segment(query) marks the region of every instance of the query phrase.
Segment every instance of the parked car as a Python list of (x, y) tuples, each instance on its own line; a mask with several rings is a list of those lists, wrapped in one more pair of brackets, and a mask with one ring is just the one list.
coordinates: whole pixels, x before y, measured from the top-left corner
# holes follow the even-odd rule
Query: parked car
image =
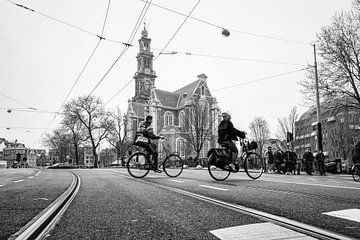
[(342, 163), (340, 159), (325, 159), (325, 166), (326, 172), (335, 173), (333, 174), (339, 173), (337, 174), (342, 173)]

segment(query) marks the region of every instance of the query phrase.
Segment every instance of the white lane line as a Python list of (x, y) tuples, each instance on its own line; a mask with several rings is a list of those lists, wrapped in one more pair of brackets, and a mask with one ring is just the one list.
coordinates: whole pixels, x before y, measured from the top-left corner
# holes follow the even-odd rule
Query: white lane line
[(299, 185), (314, 186), (325, 187), (334, 188), (351, 189), (356, 190), (360, 190), (360, 187), (341, 186), (331, 185), (322, 184), (308, 183), (303, 183), (288, 181), (278, 181), (270, 180), (269, 180), (262, 179), (257, 181), (261, 181), (268, 182), (280, 183), (295, 184)]
[(0, 185), (0, 187), (3, 187), (5, 185)]
[(225, 191), (229, 191), (229, 189), (215, 187), (206, 185), (198, 185), (201, 187), (213, 189), (218, 190)]
[(171, 181), (180, 183), (184, 183), (184, 181), (178, 180), (172, 180), (174, 179), (170, 180)]
[(348, 209), (344, 210), (335, 211), (324, 213), (323, 214), (335, 217), (342, 218), (348, 220), (354, 221), (356, 222), (360, 222), (360, 209)]
[(222, 240), (259, 240), (280, 239), (284, 240), (288, 239), (305, 240), (316, 239), (301, 233), (279, 226), (275, 224), (266, 222), (267, 223), (259, 223), (232, 227), (219, 229), (210, 231), (210, 233)]
[(19, 179), (21, 180), (14, 181), (12, 182), (16, 183), (24, 181), (23, 179)]
[(35, 176), (29, 176), (31, 177), (27, 177), (30, 179), (34, 177)]

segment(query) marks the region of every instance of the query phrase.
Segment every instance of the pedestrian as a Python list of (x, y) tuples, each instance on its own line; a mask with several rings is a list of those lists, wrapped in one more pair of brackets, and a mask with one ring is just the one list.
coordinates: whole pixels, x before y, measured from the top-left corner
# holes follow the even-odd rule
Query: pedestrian
[(277, 148), (277, 150), (274, 154), (274, 160), (276, 171), (276, 172), (280, 174), (281, 173), (282, 173), (281, 165), (284, 163), (284, 154), (279, 145)]
[(317, 154), (316, 155), (317, 167), (318, 165), (318, 171), (321, 176), (325, 176), (326, 175), (325, 171), (325, 167), (324, 158), (325, 157), (322, 151), (323, 150), (319, 150)]
[(268, 150), (266, 153), (268, 165), (268, 173), (274, 173), (274, 156), (272, 151), (272, 147), (270, 146), (269, 145)]
[(305, 161), (306, 168), (306, 172), (308, 175), (312, 175), (313, 167), (313, 163), (314, 157), (311, 151), (311, 150), (310, 146), (307, 151), (307, 152), (304, 153), (303, 157)]
[(284, 169), (285, 174), (290, 175), (292, 171), (292, 167), (291, 152), (289, 147), (287, 147), (286, 151), (284, 153), (285, 171)]
[(292, 147), (290, 152), (291, 166), (291, 171), (295, 176), (296, 172), (296, 168), (297, 160), (298, 159), (297, 155), (293, 149)]
[(296, 174), (299, 175), (300, 175), (300, 172), (303, 164), (302, 163), (302, 159), (296, 155), (296, 161), (295, 166)]

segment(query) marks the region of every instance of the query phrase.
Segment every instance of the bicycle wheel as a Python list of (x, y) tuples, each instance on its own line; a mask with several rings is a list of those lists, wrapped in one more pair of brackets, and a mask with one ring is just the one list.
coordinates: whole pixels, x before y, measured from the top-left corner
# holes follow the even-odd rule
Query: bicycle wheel
[(359, 182), (360, 180), (360, 164), (355, 164), (352, 169), (352, 176), (354, 181)]
[(176, 177), (180, 175), (182, 173), (183, 169), (183, 165), (184, 165), (183, 161), (180, 156), (173, 154), (169, 154), (165, 159), (163, 163), (163, 170), (167, 176), (172, 177)]
[(218, 181), (222, 181), (226, 180), (229, 176), (230, 175), (230, 171), (227, 171), (222, 169), (217, 166), (217, 157), (215, 153), (212, 153), (208, 158), (208, 169), (210, 176), (214, 179)]
[(244, 169), (248, 176), (253, 179), (257, 179), (262, 175), (263, 171), (263, 162), (260, 156), (257, 154), (253, 152), (249, 152), (251, 153), (248, 153), (245, 159), (244, 165)]
[(127, 169), (130, 175), (135, 178), (142, 178), (146, 176), (149, 172), (149, 170), (150, 166), (149, 166), (147, 158), (145, 153), (137, 152), (133, 154), (128, 158), (127, 167)]

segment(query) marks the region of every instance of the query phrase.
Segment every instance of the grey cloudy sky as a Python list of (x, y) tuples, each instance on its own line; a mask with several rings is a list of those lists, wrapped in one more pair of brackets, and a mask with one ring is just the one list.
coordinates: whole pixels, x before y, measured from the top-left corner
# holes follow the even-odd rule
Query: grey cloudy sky
[[(235, 126), (247, 130), (250, 122), (257, 116), (263, 117), (270, 123), (271, 131), (275, 133), (277, 126), (277, 118), (289, 115), (292, 107), (297, 106), (299, 112), (303, 113), (306, 109), (303, 105), (300, 89), (297, 83), (305, 77), (305, 71), (300, 70), (313, 63), (313, 50), (311, 44), (322, 26), (329, 24), (333, 15), (342, 10), (350, 10), (352, 0), (304, 0), (300, 1), (278, 0), (201, 0), (190, 16), (203, 21), (189, 18), (168, 45), (166, 50), (178, 53), (158, 55), (184, 21), (185, 16), (166, 10), (155, 5), (149, 7), (145, 17), (155, 57), (154, 68), (157, 74), (156, 87), (163, 90), (173, 91), (197, 79), (197, 75), (203, 73), (208, 76), (208, 86), (218, 101), (220, 108), (232, 113)], [(145, 2), (140, 0), (128, 0), (106, 1), (95, 0), (61, 1), (19, 0), (14, 2), (35, 10), (34, 12), (21, 8), (6, 0), (1, 0), (0, 5), (0, 84), (0, 136), (12, 142), (16, 139), (29, 147), (42, 148), (40, 136), (45, 132), (49, 132), (59, 125), (60, 116), (53, 118), (70, 92), (68, 99), (91, 93), (103, 99), (109, 109), (119, 106), (124, 112), (127, 107), (127, 100), (134, 95), (134, 83), (132, 79), (136, 70), (136, 57), (138, 47), (131, 47), (116, 61), (130, 37)], [(169, 1), (154, 0), (153, 3), (187, 15), (199, 1), (196, 0)], [(101, 41), (85, 69), (84, 66), (97, 45), (102, 32), (106, 40)], [(222, 37), (221, 27), (230, 29), (230, 37)], [(141, 26), (132, 43), (136, 46), (143, 26)], [(108, 11), (105, 27), (103, 24)], [(6, 109), (13, 109), (10, 114)]]

